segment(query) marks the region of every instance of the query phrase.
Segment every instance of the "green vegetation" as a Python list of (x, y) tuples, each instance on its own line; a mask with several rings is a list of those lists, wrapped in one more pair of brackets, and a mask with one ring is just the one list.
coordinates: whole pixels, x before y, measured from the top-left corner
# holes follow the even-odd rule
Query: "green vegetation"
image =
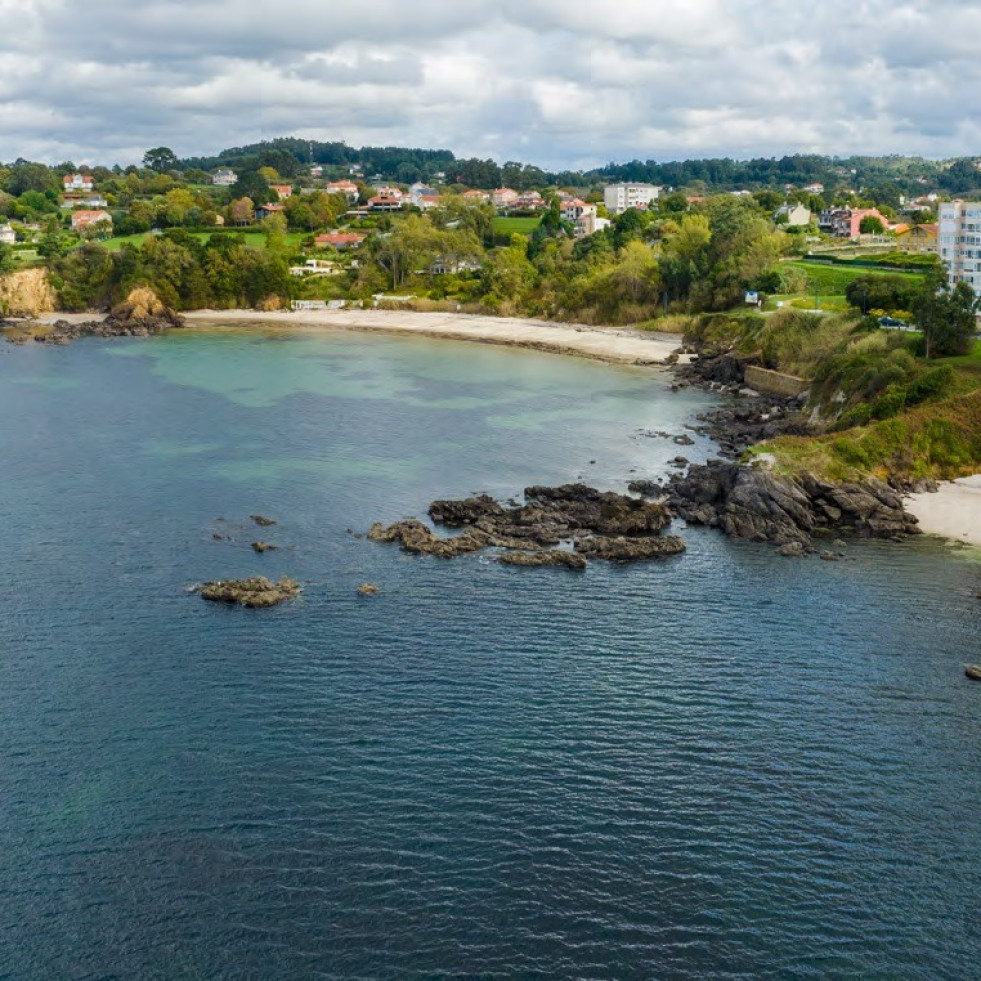
[(508, 217), (500, 216), (493, 219), (493, 231), (496, 236), (503, 236), (520, 235), (531, 236), (541, 223), (541, 217)]
[[(850, 283), (859, 277), (892, 276), (896, 274), (885, 271), (870, 270), (861, 266), (795, 260), (784, 264), (790, 267), (801, 270), (807, 277), (807, 291), (813, 294), (828, 296), (845, 296)], [(914, 273), (907, 273), (910, 277), (922, 282), (921, 277)]]

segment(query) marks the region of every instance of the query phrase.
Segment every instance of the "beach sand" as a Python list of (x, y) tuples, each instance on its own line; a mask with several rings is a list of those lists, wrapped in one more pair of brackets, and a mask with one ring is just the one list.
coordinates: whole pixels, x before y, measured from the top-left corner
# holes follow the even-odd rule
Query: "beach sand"
[(906, 502), (906, 509), (918, 518), (922, 530), (926, 533), (939, 535), (972, 545), (981, 546), (981, 473), (948, 483), (941, 484), (937, 493), (926, 493), (910, 495)]
[(627, 328), (606, 328), (572, 324), (560, 324), (537, 320), (460, 314), (383, 310), (344, 310), (279, 312), (269, 313), (250, 310), (213, 311), (206, 310), (184, 313), (189, 328), (238, 328), (251, 324), (284, 329), (339, 329), (411, 334), (523, 347), (620, 363), (647, 365), (663, 364), (681, 345), (681, 336), (639, 331)]

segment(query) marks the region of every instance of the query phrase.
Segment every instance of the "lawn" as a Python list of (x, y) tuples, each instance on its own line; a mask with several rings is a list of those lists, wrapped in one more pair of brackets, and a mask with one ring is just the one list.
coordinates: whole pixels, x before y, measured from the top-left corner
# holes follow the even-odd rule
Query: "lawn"
[(850, 268), (843, 266), (809, 262), (799, 260), (788, 263), (789, 266), (803, 270), (808, 277), (810, 293), (820, 296), (843, 296), (849, 283), (861, 276), (910, 275), (922, 280), (920, 275), (901, 271), (889, 272), (859, 267)]
[(507, 236), (515, 234), (529, 236), (534, 232), (541, 222), (541, 217), (495, 217), (493, 221), (493, 231), (496, 236)]
[[(139, 245), (152, 233), (140, 233), (132, 235), (114, 237), (101, 243), (111, 251), (117, 251), (125, 244)], [(262, 247), (265, 243), (265, 232), (249, 230), (238, 233), (243, 235), (248, 245)], [(297, 246), (310, 233), (300, 232), (291, 232), (286, 235), (287, 243), (291, 246)], [(227, 232), (214, 233), (206, 232), (191, 232), (192, 236), (200, 241), (205, 242), (209, 240), (213, 234), (231, 234)]]

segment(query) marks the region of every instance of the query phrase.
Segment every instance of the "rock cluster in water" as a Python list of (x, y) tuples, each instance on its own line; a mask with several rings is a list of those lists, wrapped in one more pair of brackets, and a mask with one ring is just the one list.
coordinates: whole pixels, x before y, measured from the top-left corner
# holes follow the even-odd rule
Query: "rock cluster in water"
[(252, 608), (265, 608), (274, 606), (296, 597), (302, 592), (299, 583), (287, 577), (281, 577), (276, 583), (264, 577), (254, 577), (246, 579), (209, 581), (197, 588), (203, 599), (214, 602), (220, 602)]
[(141, 316), (135, 316), (125, 308), (118, 308), (102, 320), (96, 320), (74, 323), (64, 320), (59, 320), (54, 323), (49, 331), (34, 333), (34, 340), (40, 343), (64, 345), (83, 337), (117, 337), (122, 336), (145, 337), (160, 333), (163, 329), (184, 327), (184, 319), (173, 310), (165, 309), (158, 313)]
[[(487, 494), (460, 500), (436, 500), (430, 505), (429, 516), (441, 526), (464, 529), (458, 536), (441, 537), (415, 518), (384, 527), (380, 522), (371, 527), (368, 538), (381, 542), (398, 542), (406, 551), (449, 558), (493, 547), (507, 550), (498, 559), (506, 564), (528, 566), (558, 565), (574, 569), (584, 569), (587, 557), (622, 562), (665, 557), (684, 552), (684, 543), (677, 537), (660, 535), (671, 522), (671, 515), (665, 505), (611, 492), (602, 492), (580, 483), (551, 488), (536, 486), (524, 490), (525, 504), (503, 505)], [(554, 547), (564, 542), (572, 542), (573, 552)]]

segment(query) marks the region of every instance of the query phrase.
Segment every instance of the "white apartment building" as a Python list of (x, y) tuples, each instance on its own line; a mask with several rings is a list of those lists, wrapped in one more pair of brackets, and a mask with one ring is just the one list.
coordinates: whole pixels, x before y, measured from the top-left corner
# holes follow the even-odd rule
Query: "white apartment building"
[(968, 283), (977, 295), (981, 295), (981, 202), (954, 201), (940, 205), (939, 214), (938, 247), (940, 256), (947, 268), (950, 285), (963, 281)]
[(646, 207), (658, 198), (660, 188), (649, 184), (621, 183), (608, 186), (604, 190), (604, 203), (610, 214), (619, 215), (631, 208)]

